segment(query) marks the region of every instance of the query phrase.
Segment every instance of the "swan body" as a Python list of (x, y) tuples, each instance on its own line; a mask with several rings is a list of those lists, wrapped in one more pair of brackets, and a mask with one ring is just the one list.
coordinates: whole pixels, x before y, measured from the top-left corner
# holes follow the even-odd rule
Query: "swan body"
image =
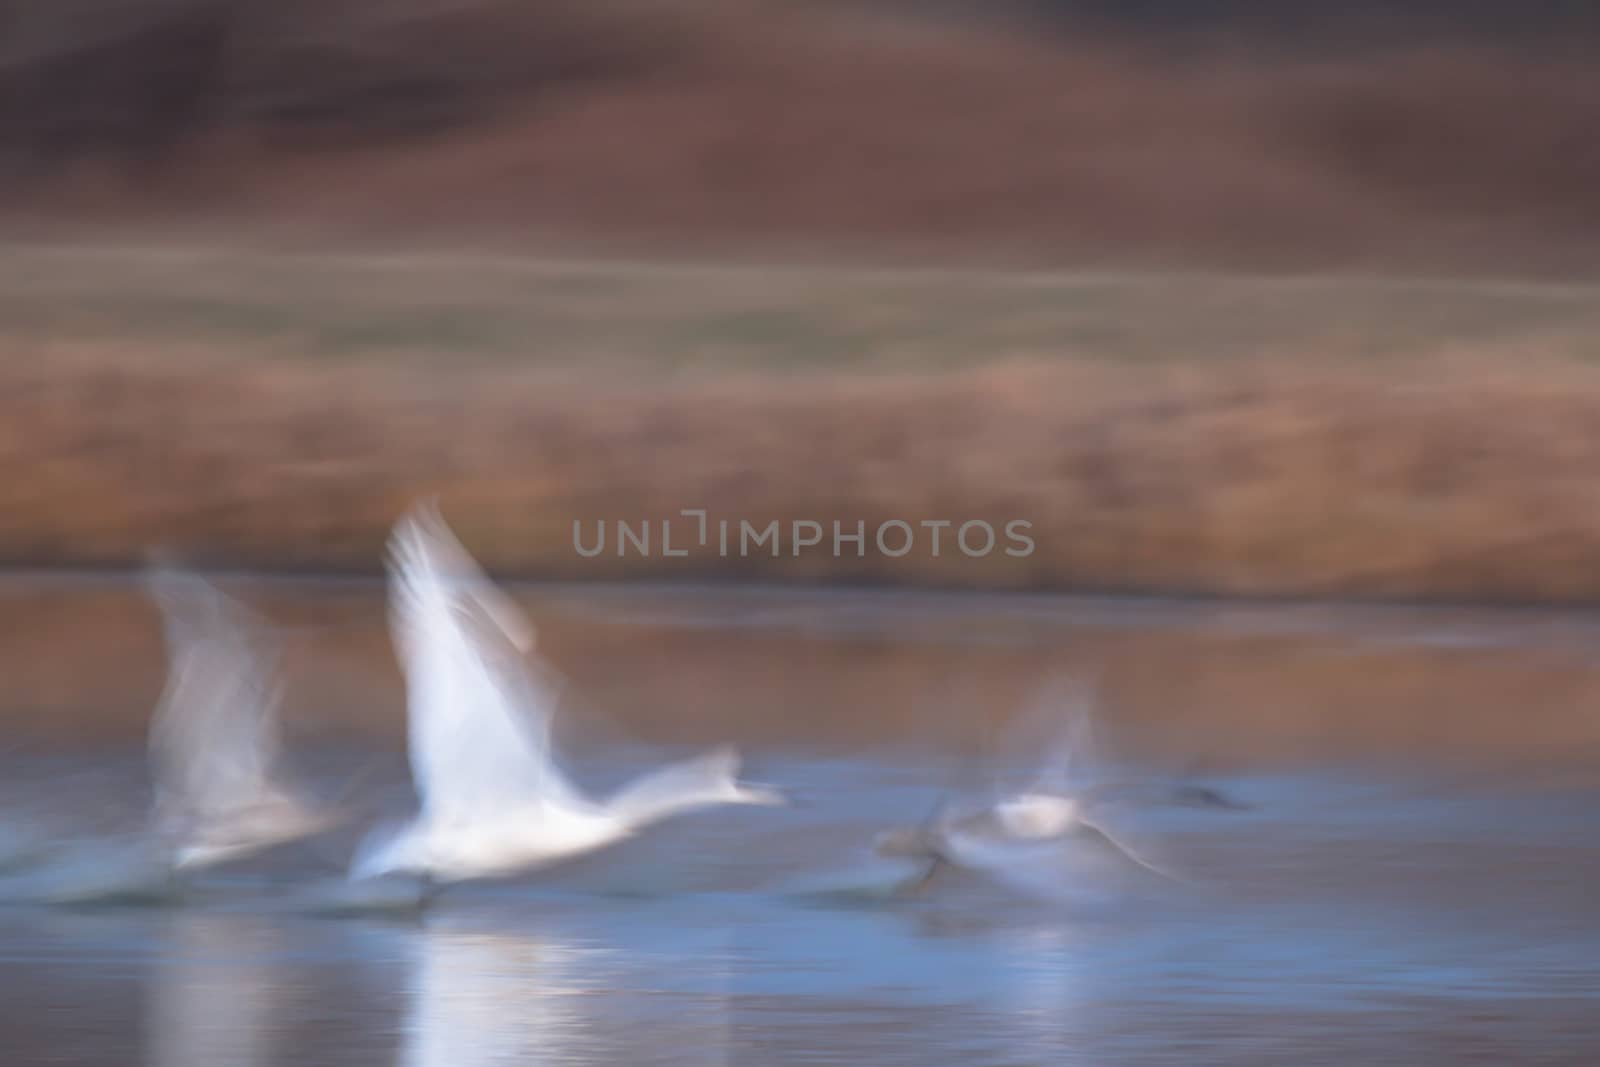
[(1207, 788), (1109, 780), (1101, 776), (1093, 738), (1092, 703), (1086, 691), (1073, 685), (1051, 704), (1053, 735), (1044, 746), (1049, 755), (1029, 783), (990, 801), (952, 811), (942, 801), (924, 825), (887, 830), (873, 841), (878, 856), (923, 863), (923, 873), (907, 885), (918, 892), (944, 871), (954, 867), (976, 872), (1036, 895), (1058, 895), (1114, 875), (1140, 869), (1174, 880), (1181, 880), (1128, 844), (1106, 826), (1102, 814), (1107, 805), (1131, 802), (1204, 806), (1235, 807)]
[(1077, 825), (1083, 824), (1081, 798), (1037, 793), (1025, 793), (996, 803), (993, 812), (995, 821), (1009, 837), (1021, 840), (1035, 840), (1061, 836)]
[(566, 777), (554, 758), (550, 734), (556, 696), (543, 671), (526, 661), (535, 641), (532, 627), (512, 603), (488, 581), (431, 507), (420, 508), (398, 524), (391, 542), (391, 625), (407, 683), (409, 757), (421, 810), (411, 823), (377, 832), (360, 848), (350, 871), (355, 879), (414, 873), (442, 882), (507, 875), (600, 849), (672, 815), (712, 805), (782, 803), (777, 793), (738, 781), (738, 755), (729, 747), (649, 773), (605, 800), (591, 799)]

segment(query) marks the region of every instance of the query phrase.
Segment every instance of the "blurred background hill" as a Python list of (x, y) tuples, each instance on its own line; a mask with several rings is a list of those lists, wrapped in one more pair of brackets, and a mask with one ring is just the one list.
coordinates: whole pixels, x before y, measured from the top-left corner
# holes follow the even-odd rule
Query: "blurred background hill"
[[(1011, 587), (1489, 599), (1589, 599), (1600, 587), (1600, 500), (1592, 490), (1600, 250), (1600, 16), (1591, 3), (935, 0), (0, 0), (0, 356), (10, 410), (0, 442), (0, 559), (13, 563), (129, 565), (154, 544), (259, 567), (376, 568), (386, 526), (416, 493), (440, 491), (466, 537), (494, 566), (549, 577), (763, 577)], [(722, 565), (611, 559), (580, 567), (569, 545), (572, 519), (669, 517), (687, 506), (747, 519), (1030, 518), (1041, 549), (1026, 563), (767, 559)]]
[(1036, 261), (1565, 270), (1592, 266), (1600, 194), (1600, 72), (1587, 59), (1600, 39), (1600, 14), (1580, 3), (1328, 3), (895, 0), (68, 0), (45, 4), (8, 0), (1, 6), (6, 218), (14, 225), (264, 225), (380, 237), (559, 241), (586, 248), (830, 249)]

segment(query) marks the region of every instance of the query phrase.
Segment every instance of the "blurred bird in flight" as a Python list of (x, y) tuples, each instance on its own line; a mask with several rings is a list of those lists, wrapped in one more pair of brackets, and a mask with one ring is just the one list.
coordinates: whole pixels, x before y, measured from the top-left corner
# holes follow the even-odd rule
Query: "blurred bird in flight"
[(995, 786), (987, 799), (963, 803), (942, 799), (922, 826), (897, 828), (880, 834), (873, 845), (878, 856), (918, 864), (898, 889), (902, 893), (920, 892), (949, 870), (966, 869), (1034, 896), (1059, 898), (1096, 890), (1110, 878), (1141, 870), (1178, 882), (1184, 880), (1112, 831), (1103, 817), (1108, 806), (1120, 802), (1237, 807), (1206, 786), (1121, 780), (1109, 776), (1094, 736), (1093, 695), (1084, 684), (1060, 681), (1049, 687), (1013, 732), (1033, 752), (1042, 747), (1046, 755), (1021, 787)]
[(485, 577), (430, 504), (401, 519), (391, 539), (390, 574), (391, 626), (407, 684), (410, 765), (421, 809), (411, 822), (375, 832), (358, 852), (350, 873), (357, 880), (407, 874), (438, 883), (506, 875), (597, 850), (671, 816), (716, 804), (776, 805), (784, 802), (777, 792), (738, 781), (738, 754), (728, 747), (648, 773), (603, 801), (586, 796), (559, 767), (551, 743), (556, 694), (532, 654), (535, 631), (517, 607)]
[(151, 572), (148, 589), (163, 614), (170, 661), (167, 686), (153, 718), (149, 740), (151, 764), (157, 790), (154, 817), (156, 834), (169, 845), (176, 870), (211, 866), (324, 831), (337, 821), (290, 786), (280, 767), (279, 686), (275, 673), (280, 650), (277, 635), (261, 620), (197, 576), (162, 567)]

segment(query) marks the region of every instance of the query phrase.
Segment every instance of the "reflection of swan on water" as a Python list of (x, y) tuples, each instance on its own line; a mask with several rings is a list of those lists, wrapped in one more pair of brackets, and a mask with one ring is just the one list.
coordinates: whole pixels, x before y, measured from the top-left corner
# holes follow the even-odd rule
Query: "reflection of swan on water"
[(737, 754), (726, 748), (648, 773), (603, 802), (586, 797), (563, 773), (550, 749), (554, 694), (524, 661), (534, 642), (531, 626), (512, 603), (485, 578), (433, 509), (424, 507), (400, 523), (392, 539), (391, 606), (394, 634), (407, 680), (410, 760), (422, 811), (409, 825), (368, 838), (351, 869), (356, 879), (407, 873), (444, 881), (495, 876), (540, 866), (604, 847), (672, 815), (714, 804), (780, 804), (778, 794), (739, 782)]
[(488, 1067), (494, 1065), (533, 1067), (538, 1064), (571, 1062), (587, 1043), (599, 1038), (586, 1026), (582, 1007), (584, 974), (605, 952), (557, 943), (547, 943), (522, 933), (435, 926), (420, 932), (399, 1062), (405, 1067)]
[(278, 1029), (285, 1025), (283, 998), (287, 976), (271, 958), (274, 941), (271, 927), (243, 916), (180, 914), (172, 923), (172, 940), (153, 967), (145, 1014), (145, 1063), (150, 1067), (268, 1067), (281, 1061), (274, 1048)]
[(457, 921), (431, 923), (416, 934), (414, 966), (399, 1062), (404, 1067), (535, 1067), (540, 1064), (675, 1063), (713, 1067), (727, 1062), (730, 1044), (725, 931), (692, 929), (687, 943), (653, 944), (654, 927), (596, 941), (589, 936)]
[(1011, 1044), (1009, 1051), (1022, 1059), (1044, 1063), (1070, 1062), (1081, 1053), (1088, 1026), (1095, 1017), (1088, 1006), (1098, 987), (1089, 972), (1081, 933), (1063, 925), (1025, 925), (995, 933), (995, 947), (1000, 957), (995, 986), (1004, 1001), (997, 1007), (1007, 1018), (1006, 1030)]

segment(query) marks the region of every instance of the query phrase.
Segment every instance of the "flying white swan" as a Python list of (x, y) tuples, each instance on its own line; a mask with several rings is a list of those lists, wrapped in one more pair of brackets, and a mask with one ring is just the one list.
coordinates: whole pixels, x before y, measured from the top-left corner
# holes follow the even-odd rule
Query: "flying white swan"
[[(982, 803), (956, 806), (942, 800), (924, 825), (885, 831), (873, 843), (879, 857), (918, 861), (923, 866), (901, 884), (899, 893), (919, 892), (952, 867), (974, 871), (1031, 894), (1057, 897), (1102, 883), (1110, 876), (1141, 869), (1175, 880), (1183, 881), (1109, 829), (1103, 817), (1107, 805), (1126, 801), (1208, 805), (1211, 792), (1199, 788), (1106, 779), (1093, 736), (1092, 697), (1085, 687), (1070, 684), (1049, 689), (1041, 706), (1051, 711), (1054, 735), (1042, 741), (1046, 759), (1027, 783)], [(1025, 716), (1024, 726), (1038, 724), (1039, 714)], [(1033, 748), (1042, 745), (1038, 737), (1023, 737)]]
[(309, 804), (288, 785), (279, 769), (278, 688), (274, 670), (280, 650), (274, 638), (253, 614), (196, 576), (161, 567), (150, 574), (148, 587), (163, 616), (169, 655), (168, 684), (153, 717), (149, 739), (151, 766), (157, 790), (153, 821), (156, 837), (167, 844), (175, 870), (210, 866), (326, 830), (335, 819)]
[(556, 696), (544, 677), (525, 661), (535, 640), (530, 622), (483, 575), (432, 506), (422, 506), (398, 523), (391, 541), (391, 626), (407, 684), (410, 762), (421, 811), (411, 823), (370, 837), (358, 852), (350, 872), (357, 880), (404, 873), (443, 882), (503, 875), (589, 852), (629, 836), (641, 827), (682, 812), (715, 804), (782, 804), (779, 794), (737, 781), (738, 755), (729, 747), (649, 773), (604, 801), (587, 798), (562, 772), (552, 753), (551, 722)]
[(285, 782), (278, 767), (277, 692), (273, 674), (277, 650), (257, 617), (198, 577), (161, 566), (149, 574), (147, 590), (162, 612), (169, 655), (168, 683), (154, 712), (149, 735), (150, 768), (157, 795), (145, 828), (122, 838), (56, 841), (40, 863), (0, 882), (0, 899), (62, 904), (167, 903), (182, 897), (184, 875), (329, 829), (336, 819), (304, 802)]

